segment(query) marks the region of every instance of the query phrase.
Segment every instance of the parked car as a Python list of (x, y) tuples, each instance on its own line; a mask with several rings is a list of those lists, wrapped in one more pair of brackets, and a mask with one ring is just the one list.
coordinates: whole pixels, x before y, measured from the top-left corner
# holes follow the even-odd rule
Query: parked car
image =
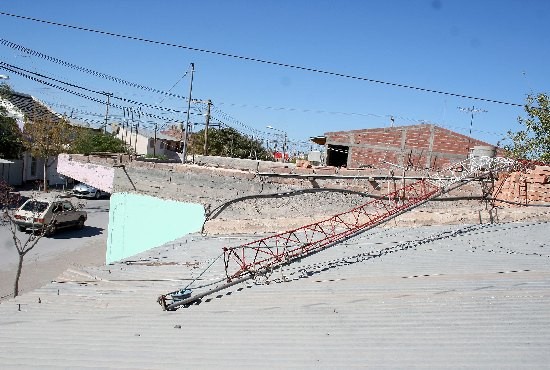
[(67, 199), (53, 198), (35, 198), (27, 200), (14, 214), (14, 221), (17, 225), (20, 231), (32, 230), (34, 232), (43, 232), (47, 235), (52, 235), (62, 228), (75, 227), (82, 230), (87, 219), (87, 213), (84, 211), (74, 206), (72, 202)]
[(72, 194), (77, 197), (82, 198), (91, 198), (98, 199), (104, 196), (108, 196), (109, 194), (89, 185), (82, 183), (75, 185), (72, 191)]

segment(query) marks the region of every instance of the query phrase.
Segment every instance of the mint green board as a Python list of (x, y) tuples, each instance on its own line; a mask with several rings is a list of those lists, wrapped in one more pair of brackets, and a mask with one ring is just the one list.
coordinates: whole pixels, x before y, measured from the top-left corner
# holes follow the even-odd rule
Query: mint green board
[(200, 204), (180, 202), (131, 193), (115, 193), (111, 195), (110, 204), (106, 259), (106, 263), (112, 263), (159, 246), (188, 234), (200, 231), (205, 221), (205, 214), (204, 207)]

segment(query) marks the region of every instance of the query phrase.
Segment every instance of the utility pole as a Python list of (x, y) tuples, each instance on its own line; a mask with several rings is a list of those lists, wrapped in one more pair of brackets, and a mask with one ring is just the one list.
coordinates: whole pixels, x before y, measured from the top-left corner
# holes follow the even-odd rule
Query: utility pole
[(135, 154), (137, 154), (137, 144), (138, 136), (139, 120), (136, 124), (135, 131), (136, 137), (135, 135), (134, 148)]
[(156, 150), (157, 134), (157, 123), (155, 123), (154, 128), (154, 134), (153, 151), (153, 157), (156, 158)]
[(105, 121), (104, 128), (104, 133), (106, 133), (107, 132), (108, 118), (110, 102), (110, 97), (113, 96), (113, 93), (111, 93), (103, 92), (102, 94), (106, 95), (107, 98), (106, 107)]
[(287, 136), (287, 132), (283, 130), (279, 129), (276, 128), (270, 125), (269, 124), (266, 128), (280, 132), (279, 136), (283, 136), (284, 142), (283, 140), (282, 151), (282, 161), (283, 163), (287, 161), (285, 159), (286, 155), (286, 151), (287, 141), (288, 140)]
[(186, 119), (186, 127), (183, 138), (182, 163), (186, 163), (186, 159), (187, 155), (189, 135), (191, 130), (190, 115), (190, 110), (192, 95), (192, 91), (194, 72), (194, 63), (191, 63), (191, 70), (190, 87), (189, 92), (187, 112)]
[(208, 155), (208, 132), (210, 119), (211, 107), (212, 103), (210, 99), (207, 102), (207, 109), (205, 125), (204, 140), (203, 155), (206, 156)]
[(471, 113), (471, 117), (469, 133), (468, 142), (468, 147), (467, 149), (469, 154), (471, 147), (471, 139), (473, 123), (474, 118), (474, 114), (481, 113), (485, 113), (489, 111), (481, 109), (476, 109), (475, 106), (470, 107), (472, 108), (468, 108), (458, 107), (459, 110), (464, 112)]

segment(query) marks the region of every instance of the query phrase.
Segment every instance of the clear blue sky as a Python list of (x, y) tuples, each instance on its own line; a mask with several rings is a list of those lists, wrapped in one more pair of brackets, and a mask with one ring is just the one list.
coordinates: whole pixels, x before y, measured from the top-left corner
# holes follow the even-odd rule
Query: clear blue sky
[[(142, 42), (0, 15), (1, 38), (73, 64), (153, 88), (166, 91), (182, 79), (170, 92), (183, 96), (189, 95), (189, 74), (180, 79), (194, 62), (193, 98), (212, 100), (216, 109), (214, 116), (245, 133), (267, 136), (274, 133), (266, 125), (285, 130), (291, 140), (302, 140), (331, 131), (390, 126), (392, 115), (396, 125), (433, 123), (467, 135), (470, 129), (470, 114), (457, 109), (474, 107), (487, 112), (475, 113), (471, 136), (495, 144), (509, 130), (518, 130), (517, 116), (525, 114), (522, 107), (470, 99), (366, 81), (368, 79), (523, 105), (527, 93), (549, 92), (550, 28), (550, 0), (398, 0), (394, 1), (354, 0), (201, 1), (87, 0), (4, 0), (0, 5), (1, 12), (201, 49), (320, 70), (359, 78), (348, 78), (186, 49)], [(185, 101), (120, 84), (88, 74), (0, 45), (0, 61), (93, 90), (113, 92), (114, 96), (183, 111), (188, 107)], [(33, 95), (50, 104), (58, 111), (70, 113), (82, 119), (103, 121), (82, 112), (105, 114), (105, 106), (35, 82), (1, 69), (15, 90)], [(143, 107), (143, 111), (157, 117), (141, 117), (142, 125), (163, 124), (172, 120), (185, 120), (185, 116)], [(111, 120), (122, 120), (122, 110), (111, 108)], [(113, 103), (130, 107), (135, 105), (112, 98)], [(192, 122), (204, 123), (204, 116), (193, 115)], [(84, 92), (101, 100), (106, 98), (93, 93)]]

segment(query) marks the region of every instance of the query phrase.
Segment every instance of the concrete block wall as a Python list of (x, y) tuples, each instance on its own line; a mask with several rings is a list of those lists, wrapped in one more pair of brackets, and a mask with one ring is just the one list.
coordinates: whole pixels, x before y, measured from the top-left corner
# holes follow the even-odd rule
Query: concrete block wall
[(247, 195), (287, 191), (293, 189), (292, 185), (266, 181), (252, 172), (183, 164), (164, 164), (140, 162), (133, 162), (127, 166), (115, 168), (114, 185), (114, 192), (132, 192), (154, 196), (160, 198), (200, 204), (207, 208), (215, 207), (229, 200)]
[[(64, 154), (59, 156), (59, 170), (62, 174), (112, 193), (109, 217), (106, 263), (120, 260), (193, 232), (200, 231), (205, 220), (206, 211), (235, 198), (251, 194), (272, 193), (292, 190), (299, 186), (301, 182), (274, 182), (268, 181), (252, 172), (232, 169), (201, 166), (197, 165), (132, 161), (127, 156), (101, 157)], [(288, 170), (288, 166), (274, 166)], [(259, 165), (269, 167), (271, 162)]]
[(295, 167), (293, 163), (288, 163), (265, 161), (249, 159), (244, 159), (224, 157), (214, 156), (206, 156), (196, 155), (192, 158), (194, 164), (212, 167), (218, 167), (223, 168), (257, 172), (267, 172), (279, 168), (290, 168)]
[[(112, 193), (110, 206), (107, 261), (111, 262), (125, 258), (189, 233), (198, 231), (205, 219), (205, 214), (226, 202), (244, 196), (279, 193), (295, 190), (317, 188), (331, 188), (353, 190), (378, 195), (385, 194), (394, 182), (372, 181), (371, 176), (389, 176), (390, 172), (376, 169), (339, 169), (332, 167), (324, 167), (307, 169), (290, 166), (278, 166), (270, 168), (270, 172), (263, 173), (200, 165), (128, 161), (118, 158), (103, 158), (60, 155), (60, 167), (65, 175), (70, 176)], [(313, 173), (299, 174), (301, 170), (311, 170)], [(339, 209), (332, 213), (342, 212), (342, 204), (337, 204)], [(317, 202), (311, 211), (319, 210)], [(282, 172), (284, 176), (278, 176), (275, 172)], [(320, 201), (324, 202), (324, 196), (320, 195)], [(297, 207), (305, 207), (297, 202)], [(408, 176), (415, 176), (409, 171)], [(396, 180), (398, 186), (402, 183)]]

